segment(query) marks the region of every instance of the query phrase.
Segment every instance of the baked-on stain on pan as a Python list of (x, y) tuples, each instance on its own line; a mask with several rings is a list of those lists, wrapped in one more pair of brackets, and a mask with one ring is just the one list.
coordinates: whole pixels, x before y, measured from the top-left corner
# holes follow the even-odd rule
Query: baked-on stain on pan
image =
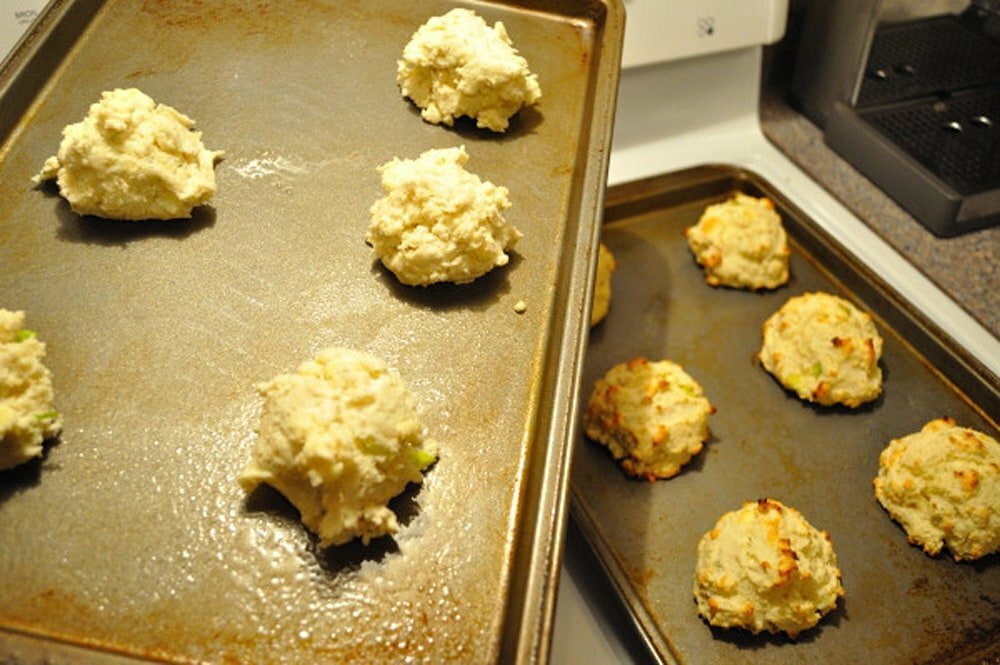
[[(462, 120), (452, 129), (426, 124), (395, 82), (396, 61), (415, 28), (455, 3), (344, 0), (273, 3), (218, 0), (196, 3), (55, 1), (0, 77), (0, 109), (24, 108), (0, 125), (0, 305), (25, 311), (47, 345), (64, 432), (39, 465), (3, 475), (0, 492), (0, 660), (84, 649), (91, 660), (105, 653), (178, 661), (280, 662), (531, 661), (544, 659), (548, 649), (567, 499), (573, 416), (586, 333), (586, 287), (602, 205), (624, 19), (620, 1), (465, 3), (490, 22), (502, 20), (544, 88), (540, 104), (521, 113), (502, 137)], [(405, 525), (395, 538), (321, 551), (277, 492), (262, 489), (247, 498), (235, 481), (250, 454), (261, 403), (254, 386), (334, 345), (362, 349), (384, 359), (415, 394), (428, 435), (440, 442), (440, 457), (424, 482), (393, 502)], [(131, 85), (193, 117), (207, 145), (227, 153), (216, 169), (219, 193), (189, 221), (131, 224), (76, 217), (50, 184), (35, 189), (29, 179), (58, 147), (62, 126), (80, 120), (102, 91)], [(525, 233), (510, 264), (466, 287), (401, 288), (364, 243), (369, 207), (381, 194), (377, 165), (462, 143), (471, 155), (470, 170), (511, 190), (507, 219)]]
[[(769, 183), (752, 173), (723, 165), (687, 170), (612, 187), (607, 193), (603, 237), (619, 265), (612, 278), (612, 303), (607, 319), (591, 333), (581, 394), (586, 401), (594, 381), (612, 365), (638, 355), (678, 362), (700, 383), (717, 411), (709, 420), (712, 435), (702, 452), (673, 479), (651, 483), (628, 479), (603, 447), (579, 435), (573, 464), (572, 515), (603, 562), (648, 645), (660, 661), (671, 663), (886, 663), (992, 662), (1000, 653), (1000, 554), (972, 563), (957, 563), (945, 552), (935, 560), (907, 542), (906, 534), (875, 501), (872, 484), (881, 451), (890, 440), (919, 430), (927, 420), (945, 415), (996, 437), (1000, 398), (997, 380), (897, 296), (877, 276), (878, 267), (861, 265)], [(796, 639), (713, 628), (699, 617), (692, 593), (697, 543), (723, 513), (767, 496), (799, 510), (815, 527), (829, 531), (847, 592), (834, 611)], [(884, 392), (876, 401), (856, 409), (810, 405), (784, 390), (756, 361), (763, 321), (792, 296), (817, 289), (838, 294), (871, 312), (884, 339)], [(778, 290), (753, 292), (707, 286), (682, 233), (709, 206), (738, 192), (771, 198), (782, 217), (792, 245), (790, 282)]]

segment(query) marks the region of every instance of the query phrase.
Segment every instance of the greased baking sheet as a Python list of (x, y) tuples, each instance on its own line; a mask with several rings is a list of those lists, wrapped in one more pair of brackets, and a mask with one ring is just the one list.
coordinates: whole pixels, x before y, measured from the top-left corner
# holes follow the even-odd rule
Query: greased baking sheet
[[(702, 386), (718, 412), (709, 418), (711, 437), (702, 453), (672, 479), (651, 483), (627, 478), (604, 447), (580, 437), (574, 454), (571, 513), (603, 562), (648, 645), (663, 663), (996, 663), (1000, 657), (1000, 563), (996, 554), (974, 563), (956, 563), (946, 554), (934, 560), (907, 542), (905, 533), (875, 501), (872, 484), (880, 453), (889, 440), (917, 431), (927, 420), (946, 415), (996, 437), (1000, 403), (997, 381), (940, 335), (879, 281), (876, 271), (856, 262), (767, 182), (752, 173), (726, 167), (705, 167), (609, 188), (602, 236), (619, 263), (612, 279), (612, 303), (607, 319), (591, 333), (582, 389), (581, 410), (594, 382), (612, 365), (637, 356), (678, 361)], [(722, 514), (765, 496), (799, 509), (813, 525), (830, 533), (847, 593), (835, 610), (798, 639), (711, 628), (699, 618), (692, 593), (697, 542)], [(755, 361), (764, 320), (792, 296), (817, 289), (838, 294), (873, 312), (884, 339), (884, 395), (857, 410), (809, 405), (787, 392)], [(681, 232), (696, 221), (705, 207), (737, 192), (771, 197), (792, 240), (791, 283), (775, 291), (757, 293), (707, 286)]]
[[(101, 659), (101, 652), (175, 661), (279, 662), (463, 662), (544, 660), (548, 647), (568, 486), (567, 465), (585, 330), (586, 292), (602, 200), (622, 38), (623, 9), (618, 1), (485, 3), (336, 1), (282, 2), (55, 2), (1, 73), (0, 307), (28, 310), (28, 323), (46, 343), (65, 432), (40, 461), (0, 476), (0, 660)], [(320, 550), (279, 494), (265, 488), (246, 498), (235, 482), (250, 453), (261, 403), (253, 385), (294, 368), (332, 344), (363, 349), (386, 360), (414, 392), (428, 435), (440, 442), (440, 458), (423, 483), (392, 502), (404, 525), (396, 537)], [(122, 223), (74, 216), (52, 186), (33, 187), (29, 179), (58, 147), (62, 126), (80, 120), (103, 90), (133, 86), (193, 117), (209, 148), (227, 153), (217, 167), (218, 194), (188, 222)], [(369, 207), (381, 193), (376, 167), (392, 158), (465, 144), (470, 170), (511, 190), (507, 219), (525, 233), (508, 265), (467, 286), (403, 287), (375, 261), (364, 241)], [(492, 23), (500, 18), (541, 82), (544, 98), (499, 137), (462, 120), (454, 129), (425, 124), (395, 84), (396, 60), (416, 27), (456, 6), (470, 6)]]

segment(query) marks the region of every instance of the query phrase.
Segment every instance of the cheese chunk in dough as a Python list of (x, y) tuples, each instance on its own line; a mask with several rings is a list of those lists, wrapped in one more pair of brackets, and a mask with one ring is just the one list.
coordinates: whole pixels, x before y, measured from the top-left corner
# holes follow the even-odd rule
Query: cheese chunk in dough
[(513, 46), (502, 22), (496, 22), (492, 28), (470, 9), (456, 8), (441, 16), (431, 18), (413, 34), (397, 64), (397, 80), (403, 96), (412, 99), (421, 110), (422, 118), (430, 123), (452, 125), (455, 118), (464, 115), (476, 120), (478, 127), (502, 133), (507, 129), (510, 118), (523, 107), (535, 104), (542, 97), (536, 75), (530, 72), (526, 61)]
[(240, 483), (248, 493), (264, 482), (279, 490), (298, 510), (305, 525), (319, 536), (321, 546), (339, 545), (360, 536), (365, 544), (372, 538), (395, 533), (398, 529), (397, 517), (386, 505), (410, 483), (422, 482), (422, 471), (435, 461), (436, 442), (424, 438), (413, 397), (396, 374), (389, 371), (381, 360), (363, 352), (332, 347), (321, 352), (315, 359), (302, 364), (294, 374), (283, 374), (257, 387), (265, 401), (252, 460), (240, 476)]
[(170, 106), (159, 103), (135, 88), (104, 92), (100, 101), (91, 105), (88, 115), (80, 122), (65, 127), (58, 154), (48, 159), (34, 181), (56, 179), (61, 193), (76, 214), (123, 220), (190, 218), (193, 208), (205, 204), (216, 191), (214, 164), (223, 152), (207, 150), (201, 140), (201, 132), (191, 130), (194, 121)]
[(424, 286), (440, 282), (467, 283), (510, 261), (507, 252), (523, 235), (505, 220), (501, 212), (510, 207), (507, 188), (483, 180), (463, 168), (469, 158), (463, 146), (426, 151), (416, 160), (395, 159), (379, 168), (385, 195), (370, 208), (371, 221), (366, 239), (382, 262), (403, 284)]
[(36, 338), (34, 332), (23, 328), (25, 312), (0, 309), (0, 470), (14, 467), (42, 454), (44, 441), (57, 435), (61, 428), (61, 418), (53, 408), (53, 391), (50, 372), (42, 363), (47, 346)]

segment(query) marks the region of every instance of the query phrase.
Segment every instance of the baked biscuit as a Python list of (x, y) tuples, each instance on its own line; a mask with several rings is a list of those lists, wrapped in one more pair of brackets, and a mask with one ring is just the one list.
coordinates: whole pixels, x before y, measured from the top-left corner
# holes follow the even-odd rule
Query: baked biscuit
[(1000, 442), (982, 432), (958, 426), (949, 417), (929, 421), (919, 432), (891, 441), (880, 455), (878, 476), (874, 479), (875, 496), (891, 517), (902, 525), (911, 543), (921, 546), (927, 554), (936, 556), (945, 544), (956, 561), (975, 560), (1000, 550)]
[(758, 198), (738, 193), (734, 197), (723, 203), (708, 206), (696, 224), (685, 229), (684, 233), (697, 262), (705, 268), (705, 280), (709, 285), (751, 289), (774, 289), (786, 283), (789, 277), (789, 249), (786, 232), (772, 202), (766, 198)]
[(697, 561), (693, 590), (699, 613), (711, 626), (744, 628), (756, 634), (762, 631), (787, 633), (792, 638), (817, 624), (819, 620), (836, 606), (837, 599), (844, 594), (836, 558), (828, 533), (813, 528), (798, 511), (771, 498), (745, 503), (740, 510), (727, 512), (718, 520), (714, 528), (702, 537), (697, 548)]
[(641, 357), (612, 367), (605, 376), (596, 382), (584, 416), (585, 431), (588, 437), (606, 446), (628, 475), (649, 480), (672, 477), (695, 455), (701, 451), (709, 435), (708, 416), (715, 411), (699, 385), (679, 365), (667, 360), (652, 363)]
[(43, 454), (43, 442), (57, 435), (62, 426), (60, 414), (52, 408), (54, 395), (49, 369), (41, 362), (46, 352), (46, 345), (38, 339), (34, 332), (23, 327), (26, 314), (22, 311), (10, 311), (0, 308), (0, 470), (11, 468)]
[(315, 359), (301, 364), (294, 374), (283, 374), (257, 387), (265, 399), (259, 430), (251, 461), (238, 479), (248, 493), (264, 482), (278, 490), (297, 508), (305, 525), (319, 536), (321, 546), (339, 545), (359, 536), (366, 545), (370, 539), (398, 531), (397, 517), (386, 504), (409, 484), (422, 482), (422, 471), (435, 461), (436, 442), (424, 438), (422, 425), (417, 418), (414, 399), (399, 376), (389, 371), (382, 361), (366, 353), (349, 349), (332, 348), (322, 351)]
[(605, 318), (609, 309), (611, 297), (611, 279), (612, 273), (617, 267), (617, 263), (613, 255), (604, 243), (599, 244), (599, 253), (596, 271), (592, 308), (590, 320), (590, 327), (595, 326)]
[(848, 301), (826, 293), (816, 292), (791, 298), (763, 324), (763, 343), (759, 356), (762, 366), (786, 388), (796, 393), (802, 399), (824, 405), (842, 404), (854, 408), (878, 397), (882, 388), (882, 372), (878, 363), (882, 354), (883, 340), (876, 329), (870, 314), (861, 311)]

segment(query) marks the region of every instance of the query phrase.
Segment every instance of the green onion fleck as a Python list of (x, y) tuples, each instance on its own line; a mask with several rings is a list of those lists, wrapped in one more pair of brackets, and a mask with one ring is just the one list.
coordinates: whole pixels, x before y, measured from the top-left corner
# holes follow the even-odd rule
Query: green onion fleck
[(423, 469), (436, 461), (436, 455), (422, 449), (415, 449), (413, 452), (413, 457), (419, 468)]
[(14, 339), (18, 342), (22, 342), (28, 339), (36, 337), (37, 333), (34, 331), (27, 329), (20, 329), (16, 334)]
[(696, 396), (695, 390), (692, 386), (686, 385), (679, 385), (680, 389), (689, 396), (694, 397)]
[(56, 419), (59, 415), (58, 411), (52, 410), (42, 412), (35, 415), (35, 419), (40, 421), (45, 420), (52, 420)]
[(820, 362), (816, 362), (811, 369), (812, 375), (815, 377), (819, 377), (822, 373), (822, 366)]

